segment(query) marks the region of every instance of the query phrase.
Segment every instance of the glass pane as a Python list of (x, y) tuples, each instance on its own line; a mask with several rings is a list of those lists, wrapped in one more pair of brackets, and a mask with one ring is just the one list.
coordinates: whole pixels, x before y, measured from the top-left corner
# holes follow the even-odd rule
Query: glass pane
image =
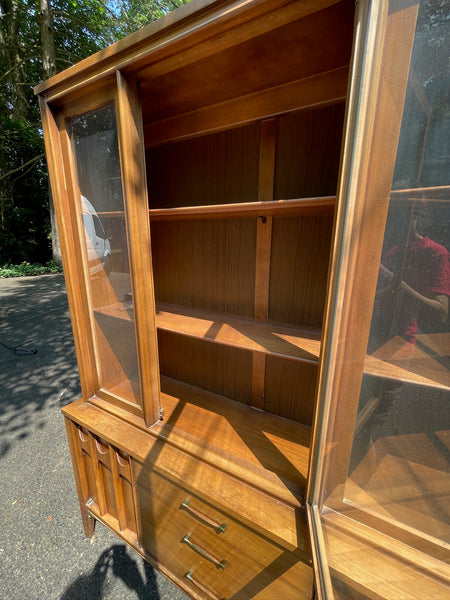
[(70, 119), (70, 125), (80, 193), (80, 208), (85, 231), (86, 254), (88, 262), (89, 293), (95, 328), (95, 341), (98, 360), (97, 368), (100, 388), (117, 394), (132, 402), (139, 403), (139, 385), (135, 336), (131, 298), (131, 283), (120, 165), (115, 109), (113, 103)]
[(429, 0), (420, 3), (395, 169), (373, 311), (367, 354), (381, 362), (367, 361), (359, 401), (357, 422), (345, 494), (347, 499), (382, 516), (444, 541), (450, 542), (450, 473), (449, 467), (450, 429), (449, 391), (450, 383), (450, 332), (449, 319), (450, 269), (450, 77), (448, 45), (448, 17), (442, 3)]

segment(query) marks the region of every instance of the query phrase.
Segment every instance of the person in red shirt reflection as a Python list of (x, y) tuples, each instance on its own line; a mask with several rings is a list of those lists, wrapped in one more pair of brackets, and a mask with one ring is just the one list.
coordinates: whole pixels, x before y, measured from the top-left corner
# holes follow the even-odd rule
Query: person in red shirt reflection
[[(400, 306), (398, 317), (397, 333), (406, 336), (409, 341), (415, 341), (414, 337), (420, 323), (420, 328), (425, 331), (439, 330), (448, 317), (448, 296), (450, 296), (450, 266), (449, 253), (445, 247), (427, 237), (421, 236), (415, 231), (416, 239), (407, 245), (403, 263), (397, 271), (400, 254), (400, 247), (396, 246), (389, 251), (384, 258), (380, 269), (384, 277), (392, 280), (391, 289), (401, 297), (397, 301)], [(393, 274), (397, 272), (397, 277)]]
[[(383, 257), (380, 265), (378, 284), (372, 321), (372, 328), (368, 345), (368, 353), (372, 354), (381, 348), (393, 338), (403, 338), (407, 343), (402, 350), (404, 358), (402, 367), (408, 369), (408, 361), (413, 355), (418, 333), (437, 333), (446, 331), (448, 327), (450, 284), (450, 253), (446, 248), (426, 235), (432, 228), (432, 211), (421, 202), (413, 211), (406, 243), (394, 246)], [(374, 442), (382, 435), (382, 431), (391, 433), (395, 431), (394, 414), (402, 386), (402, 381), (376, 378), (370, 387), (371, 391), (370, 401), (376, 398), (375, 407), (366, 422), (362, 425), (354, 445), (355, 456), (352, 457), (352, 469), (367, 450), (370, 442)], [(367, 399), (360, 398), (362, 410)]]

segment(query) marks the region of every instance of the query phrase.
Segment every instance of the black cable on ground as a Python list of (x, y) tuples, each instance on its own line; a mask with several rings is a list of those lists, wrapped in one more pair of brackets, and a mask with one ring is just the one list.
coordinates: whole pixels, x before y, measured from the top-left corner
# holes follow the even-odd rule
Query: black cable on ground
[(22, 348), (23, 344), (18, 345), (20, 346), (13, 347), (8, 345), (1, 342), (0, 341), (0, 345), (4, 347), (18, 356), (31, 356), (37, 354), (38, 351), (35, 349), (30, 349)]

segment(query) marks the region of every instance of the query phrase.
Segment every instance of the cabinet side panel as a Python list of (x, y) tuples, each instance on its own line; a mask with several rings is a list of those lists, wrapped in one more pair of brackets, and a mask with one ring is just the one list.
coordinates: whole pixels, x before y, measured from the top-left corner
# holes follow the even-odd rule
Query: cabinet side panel
[(156, 299), (159, 301), (194, 308), (252, 316), (254, 308), (256, 234), (256, 221), (248, 219), (237, 220), (180, 222), (152, 222), (152, 244)]
[(321, 327), (325, 301), (333, 218), (330, 214), (304, 217), (279, 217), (273, 219), (272, 256), (269, 304), (269, 319), (302, 325), (306, 324)]

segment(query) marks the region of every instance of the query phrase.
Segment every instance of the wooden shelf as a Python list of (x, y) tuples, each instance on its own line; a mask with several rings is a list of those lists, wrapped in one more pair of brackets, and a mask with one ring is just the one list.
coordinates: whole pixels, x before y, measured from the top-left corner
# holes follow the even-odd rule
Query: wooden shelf
[(163, 420), (152, 427), (152, 431), (179, 449), (197, 457), (265, 492), (296, 506), (302, 506), (307, 479), (311, 431), (310, 427), (248, 406), (166, 377), (161, 377), (161, 405), (163, 409)]
[(243, 319), (233, 318), (223, 314), (216, 314), (200, 311), (189, 311), (177, 306), (161, 303), (156, 303), (156, 321), (158, 329), (238, 348), (316, 364), (320, 353), (320, 330), (312, 327), (296, 328), (284, 327), (277, 323), (247, 318)]
[[(267, 354), (314, 364), (318, 363), (320, 352), (320, 344), (321, 334), (320, 329), (311, 327), (296, 328), (273, 322), (246, 318), (242, 319), (219, 313), (211, 313), (204, 311), (190, 311), (178, 306), (162, 303), (156, 303), (156, 323), (158, 329), (190, 337), (246, 350)], [(129, 302), (122, 302), (96, 309), (95, 313), (105, 315), (119, 319), (129, 321), (133, 321), (133, 311)]]
[[(449, 342), (450, 334), (423, 334), (417, 336), (417, 344), (411, 344), (399, 336), (393, 338), (374, 353), (366, 357), (364, 370), (367, 374), (408, 383), (417, 384), (445, 390), (450, 389), (449, 352), (444, 351), (443, 342), (449, 350)], [(437, 356), (436, 343), (447, 356)]]
[(258, 217), (297, 215), (320, 214), (328, 214), (333, 213), (336, 200), (335, 196), (293, 199), (229, 204), (197, 206), (180, 207), (165, 209), (149, 209), (150, 221), (157, 221), (199, 219)]

